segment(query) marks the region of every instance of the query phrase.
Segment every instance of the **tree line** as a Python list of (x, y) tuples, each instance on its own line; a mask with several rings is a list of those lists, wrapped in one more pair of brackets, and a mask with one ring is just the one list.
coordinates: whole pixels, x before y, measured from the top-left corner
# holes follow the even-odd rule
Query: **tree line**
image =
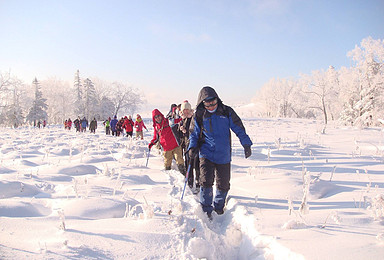
[(344, 124), (358, 126), (374, 126), (380, 124), (380, 119), (384, 119), (384, 40), (375, 40), (369, 37), (362, 40), (360, 46), (356, 45), (354, 49), (348, 52), (347, 55), (351, 60), (352, 67), (343, 67), (337, 71), (332, 65), (326, 70), (320, 70), (314, 71), (309, 75), (303, 74), (296, 78), (273, 78), (260, 89), (253, 101), (259, 107), (258, 114), (252, 116), (273, 117), (314, 118), (324, 120), (324, 127), (329, 120), (338, 120)]
[(81, 78), (79, 70), (76, 70), (73, 84), (55, 78), (51, 78), (44, 81), (39, 81), (36, 77), (33, 81), (31, 85), (26, 84), (9, 72), (0, 72), (0, 125), (16, 127), (26, 124), (35, 124), (39, 121), (46, 120), (51, 123), (61, 123), (70, 118), (85, 117), (89, 119), (94, 117), (98, 120), (103, 120), (119, 113), (134, 114), (145, 101), (139, 90), (120, 82), (114, 82), (110, 83), (99, 79)]

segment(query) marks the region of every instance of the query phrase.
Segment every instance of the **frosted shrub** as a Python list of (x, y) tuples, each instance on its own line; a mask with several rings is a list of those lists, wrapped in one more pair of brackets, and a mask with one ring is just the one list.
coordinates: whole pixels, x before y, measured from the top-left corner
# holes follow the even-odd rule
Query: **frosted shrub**
[(373, 198), (371, 205), (367, 209), (371, 211), (374, 218), (374, 219), (378, 220), (376, 219), (384, 218), (384, 194), (378, 194), (377, 196)]
[(149, 205), (145, 205), (144, 208), (144, 218), (146, 219), (150, 219), (154, 217), (154, 211), (153, 207), (152, 207)]
[(277, 150), (280, 150), (281, 146), (281, 138), (279, 137), (275, 142)]
[(73, 149), (72, 148), (72, 144), (70, 144), (69, 151), (69, 162), (71, 162), (72, 158), (72, 153)]
[(331, 182), (333, 177), (333, 176), (335, 172), (337, 166), (335, 165), (333, 168), (330, 179)]
[(145, 213), (144, 206), (141, 204), (137, 204), (139, 205), (136, 205), (131, 208), (129, 208), (128, 216), (131, 218), (138, 219), (145, 219)]
[(105, 164), (103, 170), (102, 169), (102, 174), (106, 176), (110, 176), (111, 174), (110, 170), (109, 169), (107, 164)]
[(76, 195), (76, 199), (77, 198), (79, 197), (78, 190), (78, 183), (77, 179), (73, 179), (73, 186), (72, 186), (74, 191)]
[(126, 209), (124, 214), (124, 218), (126, 218), (130, 215), (129, 214), (131, 206), (127, 203), (126, 204)]
[(66, 229), (65, 223), (65, 219), (64, 210), (58, 210), (58, 214), (60, 219), (60, 224), (59, 229), (65, 231)]
[(299, 210), (301, 214), (308, 214), (309, 212), (308, 197), (309, 193), (310, 181), (311, 175), (310, 177), (310, 172), (305, 169), (303, 172), (303, 196), (301, 204)]
[(282, 229), (301, 229), (306, 227), (306, 224), (304, 222), (296, 220), (291, 220), (287, 222), (282, 226)]
[(288, 203), (288, 207), (289, 215), (291, 215), (294, 211), (294, 207), (293, 202), (291, 198), (289, 198), (287, 199)]
[(122, 190), (121, 189), (124, 184), (125, 183), (121, 183), (120, 185), (121, 171), (121, 167), (118, 172), (119, 172), (118, 175), (117, 179), (116, 180), (115, 186), (113, 192), (113, 196), (115, 196), (116, 192), (117, 188), (118, 189)]

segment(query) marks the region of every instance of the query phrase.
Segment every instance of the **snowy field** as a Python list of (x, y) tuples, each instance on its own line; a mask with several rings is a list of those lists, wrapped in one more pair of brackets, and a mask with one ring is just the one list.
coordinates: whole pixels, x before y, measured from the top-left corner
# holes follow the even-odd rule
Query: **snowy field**
[(152, 137), (152, 124), (146, 121), (148, 129), (143, 140), (132, 140), (125, 137), (106, 136), (100, 125), (95, 134), (67, 131), (61, 126), (49, 126), (44, 129), (22, 128), (17, 129), (1, 128), (0, 140), (0, 259), (221, 259), (384, 259), (384, 131), (378, 128), (358, 129), (328, 125), (326, 134), (319, 134), (323, 126), (317, 121), (286, 119), (243, 119), (247, 132), (254, 143), (251, 157), (247, 160), (237, 138), (233, 135), (233, 154), (230, 198), (223, 216), (214, 215), (211, 223), (202, 212), (195, 195), (187, 189), (183, 200), (180, 199), (185, 181), (178, 170), (164, 171), (161, 154), (153, 148), (146, 166), (148, 152), (147, 145)]

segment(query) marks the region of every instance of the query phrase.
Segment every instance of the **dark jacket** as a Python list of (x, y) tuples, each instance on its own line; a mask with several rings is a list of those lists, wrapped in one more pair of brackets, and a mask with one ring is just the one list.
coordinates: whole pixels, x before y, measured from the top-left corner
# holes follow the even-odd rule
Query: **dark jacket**
[(192, 118), (185, 118), (180, 121), (179, 123), (179, 130), (180, 128), (180, 126), (183, 126), (186, 131), (184, 133), (180, 130), (179, 131), (180, 133), (180, 143), (181, 147), (185, 150), (187, 149), (189, 145), (190, 127), (192, 120)]
[[(236, 134), (243, 146), (251, 146), (252, 142), (247, 134), (240, 118), (232, 108), (223, 104), (221, 100), (213, 88), (209, 87), (204, 87), (200, 92), (198, 98), (197, 106), (190, 129), (189, 145), (188, 149), (199, 147), (199, 158), (205, 158), (217, 164), (225, 164), (231, 161), (231, 130)], [(217, 98), (218, 104), (217, 110), (213, 113), (208, 112), (204, 107), (203, 102), (205, 99), (210, 97)]]
[(90, 124), (89, 128), (90, 130), (94, 130), (97, 129), (97, 123), (96, 119), (93, 119)]

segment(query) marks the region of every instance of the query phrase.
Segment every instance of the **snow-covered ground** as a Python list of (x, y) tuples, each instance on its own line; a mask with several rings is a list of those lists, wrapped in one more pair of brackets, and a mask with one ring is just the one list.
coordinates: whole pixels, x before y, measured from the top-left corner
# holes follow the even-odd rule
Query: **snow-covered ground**
[(200, 210), (197, 197), (187, 188), (184, 198), (180, 199), (185, 179), (176, 169), (164, 172), (160, 152), (154, 148), (150, 153), (147, 167), (148, 143), (152, 136), (151, 122), (146, 122), (150, 131), (146, 132), (144, 140), (132, 140), (125, 137), (106, 136), (100, 124), (96, 134), (67, 131), (61, 126), (49, 126), (45, 129), (21, 128), (17, 129), (1, 128), (0, 140), (0, 259), (260, 259), (384, 259), (384, 132), (380, 128), (359, 129), (328, 126), (326, 134), (320, 134), (323, 126), (317, 121), (285, 119), (243, 119), (247, 131), (254, 143), (251, 158), (244, 159), (242, 148), (233, 134), (233, 155), (230, 197), (224, 215), (215, 215), (211, 223)]

